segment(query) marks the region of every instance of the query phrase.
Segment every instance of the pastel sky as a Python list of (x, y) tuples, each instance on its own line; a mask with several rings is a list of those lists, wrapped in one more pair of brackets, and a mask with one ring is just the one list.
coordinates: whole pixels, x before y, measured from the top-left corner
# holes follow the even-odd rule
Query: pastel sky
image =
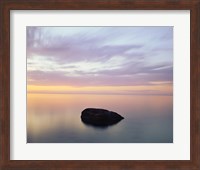
[(27, 27), (27, 76), (28, 92), (37, 93), (88, 93), (123, 94), (144, 94), (167, 95), (172, 95), (173, 73), (173, 27)]

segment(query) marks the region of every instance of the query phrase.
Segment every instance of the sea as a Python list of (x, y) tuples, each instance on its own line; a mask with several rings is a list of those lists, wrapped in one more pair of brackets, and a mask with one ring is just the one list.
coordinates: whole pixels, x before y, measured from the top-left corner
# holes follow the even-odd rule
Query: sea
[[(41, 94), (27, 93), (27, 143), (173, 143), (173, 96), (161, 95), (141, 95), (95, 94)], [(86, 124), (81, 120), (81, 112), (87, 108), (101, 108), (116, 112), (124, 117), (124, 119), (114, 125), (103, 127), (94, 126)]]

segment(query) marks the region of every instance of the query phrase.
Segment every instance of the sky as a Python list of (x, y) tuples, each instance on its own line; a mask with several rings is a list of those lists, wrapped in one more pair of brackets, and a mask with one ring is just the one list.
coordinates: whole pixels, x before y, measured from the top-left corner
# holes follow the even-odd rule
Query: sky
[(173, 27), (27, 27), (27, 88), (29, 93), (72, 93), (91, 94), (117, 94), (172, 95), (173, 91)]

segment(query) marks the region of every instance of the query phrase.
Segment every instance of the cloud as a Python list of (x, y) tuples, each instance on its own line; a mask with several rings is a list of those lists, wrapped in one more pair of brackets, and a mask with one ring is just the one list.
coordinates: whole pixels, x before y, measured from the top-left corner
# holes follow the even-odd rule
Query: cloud
[(74, 72), (68, 71), (70, 72), (62, 71), (32, 71), (28, 72), (28, 77), (31, 81), (27, 82), (30, 84), (39, 85), (61, 85), (82, 86), (108, 86), (106, 85), (113, 86), (125, 86), (144, 85), (148, 85), (153, 84), (150, 82), (162, 82), (171, 81), (172, 83), (173, 77), (173, 72), (172, 68), (168, 65), (147, 66), (141, 67), (143, 66), (137, 66), (133, 67), (130, 63), (130, 65), (127, 64), (127, 67), (123, 67), (116, 69), (105, 70), (99, 71), (87, 71), (89, 70), (84, 71), (76, 70), (75, 68)]
[(48, 60), (52, 60), (58, 62), (59, 64), (80, 61), (104, 61), (108, 60), (115, 55), (125, 55), (124, 53), (129, 50), (142, 48), (142, 44), (124, 45), (125, 44), (119, 45), (103, 45), (103, 42), (111, 36), (109, 36), (104, 39), (101, 37), (95, 37), (90, 35), (87, 35), (92, 38), (89, 38), (84, 35), (86, 34), (76, 35), (76, 37), (67, 36), (57, 37), (49, 35), (45, 32), (43, 33), (40, 28), (36, 29), (34, 27), (33, 31), (31, 26), (30, 31), (26, 31), (29, 33), (28, 40), (27, 50), (28, 52), (28, 59), (33, 57), (36, 56), (42, 56)]
[(172, 27), (27, 27), (27, 57), (28, 85), (60, 85), (83, 86), (102, 86), (107, 85), (112, 86), (131, 85), (149, 85), (153, 82), (173, 82), (173, 31)]

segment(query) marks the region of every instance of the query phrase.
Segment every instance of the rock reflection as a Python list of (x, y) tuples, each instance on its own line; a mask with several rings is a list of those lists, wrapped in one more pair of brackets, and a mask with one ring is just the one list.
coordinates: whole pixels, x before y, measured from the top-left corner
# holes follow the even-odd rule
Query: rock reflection
[(107, 128), (118, 124), (121, 120), (119, 120), (119, 121), (112, 124), (107, 125), (109, 124), (93, 124), (88, 122), (82, 118), (81, 119), (82, 123), (87, 126), (90, 127), (92, 127), (96, 129), (107, 129)]

